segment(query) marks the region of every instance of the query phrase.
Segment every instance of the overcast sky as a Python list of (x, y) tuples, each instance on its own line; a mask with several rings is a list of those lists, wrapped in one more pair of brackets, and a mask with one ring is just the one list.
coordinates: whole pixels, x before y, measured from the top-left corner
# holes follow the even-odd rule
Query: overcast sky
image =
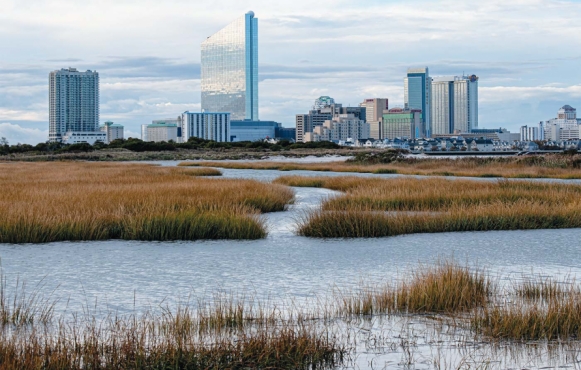
[(517, 132), (520, 126), (555, 117), (558, 109), (567, 103), (581, 110), (581, 1), (531, 0), (465, 0), (461, 1), (329, 0), (310, 1), (192, 0), (0, 0), (0, 136), (6, 136), (12, 144), (46, 142), (48, 134), (48, 75), (51, 70), (69, 67), (98, 70), (101, 80), (101, 121), (111, 120), (126, 126), (126, 136), (139, 136), (140, 125), (155, 119), (176, 117), (185, 110), (200, 110), (200, 44), (204, 39), (249, 10), (253, 10), (259, 20), (260, 119), (281, 121), (285, 126), (294, 126), (294, 114), (307, 112), (317, 96), (328, 95), (344, 105), (356, 105), (366, 98), (388, 97), (392, 106), (403, 104), (403, 81), (407, 68), (428, 66), (432, 76), (445, 75), (477, 74), (480, 78), (480, 127), (490, 128), (505, 127)]

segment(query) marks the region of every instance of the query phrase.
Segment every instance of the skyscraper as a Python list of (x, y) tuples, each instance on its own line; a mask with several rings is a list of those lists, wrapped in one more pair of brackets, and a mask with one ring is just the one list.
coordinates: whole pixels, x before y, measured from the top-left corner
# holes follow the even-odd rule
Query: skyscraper
[(429, 67), (423, 68), (412, 68), (408, 69), (407, 76), (404, 80), (404, 104), (407, 109), (418, 110), (418, 109), (422, 110), (422, 122), (425, 129), (426, 136), (430, 137), (432, 133), (431, 118), (431, 98), (432, 80), (429, 75)]
[(204, 41), (201, 46), (201, 86), (202, 94), (201, 99), (202, 111), (212, 113), (231, 113), (231, 120), (242, 120), (246, 119), (255, 121), (259, 120), (258, 105), (258, 21), (253, 12), (250, 11)]
[(86, 133), (100, 132), (99, 123), (99, 74), (89, 70), (85, 72), (80, 72), (73, 68), (54, 71), (49, 74), (49, 140), (52, 142), (61, 142), (65, 136), (74, 136), (65, 134), (70, 133), (83, 133), (82, 137), (91, 136)]
[(370, 138), (378, 139), (380, 140), (384, 138), (381, 130), (382, 126), (383, 112), (389, 109), (389, 104), (388, 99), (376, 98), (374, 99), (365, 99), (365, 102), (360, 103), (360, 107), (364, 107), (366, 110), (366, 116), (365, 118), (366, 122), (370, 124)]
[(478, 128), (478, 82), (479, 78), (475, 75), (465, 76), (437, 77), (433, 78), (432, 87), (431, 117), (432, 127), (432, 135), (451, 134), (455, 132), (469, 133)]

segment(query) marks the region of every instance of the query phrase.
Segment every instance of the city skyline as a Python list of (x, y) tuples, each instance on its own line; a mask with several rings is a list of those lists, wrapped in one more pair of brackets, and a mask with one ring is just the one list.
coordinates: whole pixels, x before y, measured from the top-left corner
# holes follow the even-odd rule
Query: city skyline
[[(202, 103), (194, 97), (200, 94), (200, 58), (197, 50), (202, 40), (231, 20), (253, 8), (261, 18), (260, 61), (260, 119), (279, 121), (291, 127), (296, 113), (305, 112), (319, 95), (329, 95), (348, 106), (368, 98), (387, 97), (394, 106), (403, 105), (402, 79), (410, 66), (429, 66), (431, 76), (477, 74), (480, 78), (480, 127), (495, 128), (502, 126), (518, 133), (520, 126), (552, 118), (556, 109), (566, 104), (580, 107), (581, 93), (579, 59), (581, 3), (569, 1), (521, 1), (509, 4), (498, 2), (453, 4), (454, 12), (441, 12), (442, 6), (453, 6), (450, 2), (412, 2), (404, 4), (373, 1), (340, 1), (331, 13), (323, 13), (300, 1), (282, 5), (256, 1), (222, 2), (211, 5), (192, 5), (173, 0), (169, 5), (152, 3), (144, 7), (128, 1), (81, 5), (58, 0), (50, 5), (38, 4), (33, 8), (11, 0), (2, 0), (6, 10), (0, 17), (3, 22), (0, 45), (6, 52), (0, 64), (0, 136), (7, 136), (12, 143), (27, 141), (22, 138), (47, 137), (48, 105), (46, 90), (46, 72), (70, 66), (100, 71), (101, 77), (101, 119), (123, 124), (127, 130), (126, 136), (139, 136), (139, 126), (154, 119), (173, 116), (187, 110), (199, 111)], [(124, 17), (139, 10), (141, 17), (166, 24), (162, 30), (128, 21)], [(564, 37), (568, 42), (568, 48), (561, 47)], [(122, 7), (131, 11), (115, 12)]]

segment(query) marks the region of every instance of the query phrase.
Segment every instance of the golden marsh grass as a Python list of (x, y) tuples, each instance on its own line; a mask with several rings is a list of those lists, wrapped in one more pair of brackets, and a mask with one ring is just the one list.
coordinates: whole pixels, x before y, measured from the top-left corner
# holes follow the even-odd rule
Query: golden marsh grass
[(135, 164), (129, 164), (66, 162), (48, 163), (4, 163), (0, 165), (0, 243), (41, 243), (61, 241), (120, 239), (139, 240), (257, 239), (266, 236), (266, 229), (259, 213), (282, 211), (295, 198), (292, 190), (284, 186), (269, 184), (248, 180), (209, 179), (193, 176), (184, 168), (167, 168)]
[(544, 178), (581, 179), (581, 155), (571, 156), (557, 154), (551, 155), (514, 157), (500, 157), (484, 158), (470, 157), (453, 159), (449, 158), (401, 158), (389, 164), (363, 164), (355, 162), (311, 163), (250, 162), (228, 162), (216, 161), (184, 162), (179, 165), (184, 166), (197, 166), (239, 169), (254, 169), (288, 171), (299, 170), (345, 172), (434, 176), (480, 177), (529, 178)]
[(279, 178), (274, 182), (291, 186), (317, 186), (347, 192), (324, 202), (320, 209), (306, 215), (299, 223), (298, 234), (305, 236), (326, 238), (343, 237), (385, 237), (405, 234), (472, 231), (575, 228), (581, 227), (581, 212), (580, 205), (581, 185), (511, 181), (482, 181), (431, 179), (388, 179), (345, 177), (334, 178), (289, 176)]

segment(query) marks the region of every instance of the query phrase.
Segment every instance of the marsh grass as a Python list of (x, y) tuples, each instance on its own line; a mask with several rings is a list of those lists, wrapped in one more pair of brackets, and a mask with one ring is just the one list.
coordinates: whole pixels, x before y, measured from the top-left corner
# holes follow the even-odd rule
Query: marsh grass
[(534, 183), (503, 180), (495, 181), (480, 181), (433, 179), (388, 179), (345, 177), (315, 177), (288, 176), (277, 179), (274, 183), (292, 186), (308, 186), (316, 184), (322, 187), (345, 192), (345, 194), (326, 200), (319, 209), (304, 215), (298, 222), (298, 235), (325, 238), (387, 237), (405, 234), (474, 231), (544, 229), (581, 228), (581, 214), (580, 205), (581, 186), (575, 185), (548, 183)]
[(310, 163), (250, 162), (224, 162), (216, 161), (186, 162), (179, 164), (183, 166), (198, 166), (243, 169), (254, 169), (288, 171), (297, 170), (347, 172), (385, 174), (392, 174), (436, 176), (477, 177), (537, 178), (581, 179), (581, 155), (568, 155), (552, 154), (550, 155), (507, 157), (492, 157), (484, 158), (474, 157), (452, 158), (426, 158), (404, 157), (388, 164), (368, 164), (356, 162)]
[(538, 276), (533, 278), (525, 278), (514, 287), (514, 291), (517, 296), (529, 300), (544, 300), (549, 301), (555, 299), (561, 299), (571, 294), (581, 294), (581, 291), (577, 288), (575, 288), (575, 281), (567, 281), (560, 283), (549, 277), (542, 277)]
[(99, 240), (115, 239), (142, 240), (257, 239), (266, 236), (266, 229), (260, 213), (283, 211), (295, 198), (292, 190), (284, 186), (249, 180), (211, 179), (191, 176), (191, 169), (181, 168), (167, 168), (136, 164), (94, 163), (0, 163), (0, 243), (44, 243), (58, 241)]
[(213, 176), (222, 176), (222, 172), (220, 170), (213, 168), (208, 168), (202, 167), (204, 168), (195, 168), (190, 170), (186, 172), (187, 175), (194, 176), (200, 176), (204, 177)]
[(454, 315), (469, 312), (477, 308), (485, 306), (494, 292), (493, 284), (484, 272), (480, 270), (471, 271), (468, 267), (464, 267), (453, 261), (442, 261), (431, 267), (423, 266), (410, 272), (406, 279), (396, 284), (383, 286), (375, 289), (367, 288), (354, 295), (342, 295), (341, 301), (340, 312), (352, 315), (407, 314), (424, 314), (428, 313)]

